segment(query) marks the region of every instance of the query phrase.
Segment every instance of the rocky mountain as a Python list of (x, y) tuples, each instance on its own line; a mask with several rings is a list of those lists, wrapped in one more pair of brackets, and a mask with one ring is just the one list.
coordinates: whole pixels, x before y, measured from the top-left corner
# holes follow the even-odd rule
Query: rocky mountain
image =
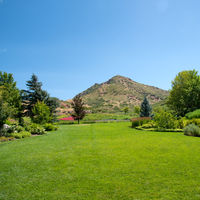
[(100, 84), (96, 83), (92, 86), (86, 90), (79, 94), (82, 96), (84, 102), (90, 106), (97, 109), (113, 110), (117, 111), (126, 106), (136, 105), (140, 105), (143, 100), (145, 94), (147, 96), (150, 103), (150, 104), (154, 104), (165, 99), (169, 94), (169, 92), (165, 90), (160, 89), (156, 87), (142, 84), (134, 81), (129, 78), (117, 75), (105, 82)]

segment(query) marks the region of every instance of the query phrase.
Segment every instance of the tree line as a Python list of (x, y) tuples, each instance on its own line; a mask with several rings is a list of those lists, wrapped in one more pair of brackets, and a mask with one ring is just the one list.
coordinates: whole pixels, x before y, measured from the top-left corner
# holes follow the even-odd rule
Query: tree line
[(59, 102), (57, 98), (49, 96), (51, 95), (46, 91), (42, 89), (42, 83), (38, 81), (38, 77), (33, 74), (30, 80), (26, 82), (27, 90), (21, 90), (16, 87), (16, 83), (11, 73), (1, 72), (0, 70), (0, 129), (3, 125), (8, 118), (8, 117), (12, 117), (19, 120), (19, 125), (24, 123), (23, 117), (26, 116), (31, 118), (34, 123), (41, 123), (42, 121), (47, 122), (52, 122), (56, 120), (56, 110), (59, 106)]

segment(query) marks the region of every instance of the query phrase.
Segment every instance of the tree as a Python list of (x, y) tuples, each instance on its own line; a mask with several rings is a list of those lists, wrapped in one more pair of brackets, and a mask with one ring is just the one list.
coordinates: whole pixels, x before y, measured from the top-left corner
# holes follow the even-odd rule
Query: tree
[(140, 113), (140, 117), (151, 117), (154, 116), (150, 113), (152, 113), (152, 108), (146, 96), (145, 96), (142, 103), (141, 104)]
[(84, 118), (85, 114), (86, 114), (83, 106), (84, 104), (84, 102), (83, 102), (81, 97), (80, 94), (78, 95), (76, 95), (73, 99), (71, 103), (72, 108), (74, 109), (74, 113), (70, 114), (76, 119), (74, 120), (78, 120), (78, 125), (79, 123), (79, 121)]
[(31, 121), (34, 123), (40, 124), (49, 123), (51, 120), (51, 114), (49, 108), (44, 102), (45, 101), (41, 102), (38, 99), (37, 102), (33, 108), (32, 111), (33, 115), (31, 117)]
[(1, 97), (2, 105), (7, 105), (6, 107), (12, 110), (13, 111), (8, 113), (10, 113), (9, 116), (11, 116), (15, 118), (19, 118), (19, 120), (22, 116), (23, 106), (21, 103), (22, 102), (21, 95), (21, 91), (16, 87), (16, 83), (11, 73), (5, 73), (7, 72), (2, 73), (0, 70), (0, 81), (1, 93)]
[[(16, 109), (12, 106), (8, 104), (10, 103), (5, 102), (4, 99), (7, 95), (8, 98), (8, 92), (5, 91), (7, 90), (4, 90), (3, 86), (0, 86), (0, 130), (3, 126), (3, 125), (8, 118), (9, 117), (13, 115), (16, 111)], [(3, 94), (4, 96), (1, 95)]]
[(53, 122), (57, 121), (57, 113), (58, 111), (56, 110), (60, 105), (59, 99), (55, 97), (49, 97), (47, 101), (46, 100), (46, 104), (49, 108), (51, 117)]
[(126, 114), (129, 110), (129, 107), (127, 107), (129, 106), (125, 107), (121, 110)]
[(134, 112), (137, 114), (141, 113), (140, 112), (140, 107), (138, 106), (134, 106)]
[(31, 80), (27, 81), (26, 87), (27, 85), (28, 89), (29, 90), (24, 90), (23, 99), (24, 105), (25, 103), (25, 110), (26, 110), (25, 114), (30, 117), (33, 117), (33, 113), (32, 110), (34, 106), (37, 102), (38, 101), (42, 102), (43, 100), (45, 103), (47, 102), (49, 98), (49, 94), (45, 91), (41, 89), (42, 83), (40, 82), (38, 82), (38, 78), (37, 76), (33, 74), (31, 78)]
[(195, 110), (200, 108), (200, 78), (197, 71), (193, 70), (188, 70), (190, 71), (183, 71), (178, 73), (175, 78), (172, 82), (172, 88), (169, 92), (169, 94), (170, 94), (166, 103), (169, 108), (174, 111), (174, 113), (178, 116), (184, 116), (186, 113), (191, 112)]

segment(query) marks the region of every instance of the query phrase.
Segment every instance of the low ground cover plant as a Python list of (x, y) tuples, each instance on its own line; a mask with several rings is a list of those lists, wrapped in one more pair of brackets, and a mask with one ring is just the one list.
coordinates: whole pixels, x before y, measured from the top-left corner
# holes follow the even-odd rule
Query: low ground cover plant
[(191, 136), (195, 136), (200, 137), (200, 129), (197, 125), (193, 124), (190, 124), (186, 126), (183, 130), (185, 135)]

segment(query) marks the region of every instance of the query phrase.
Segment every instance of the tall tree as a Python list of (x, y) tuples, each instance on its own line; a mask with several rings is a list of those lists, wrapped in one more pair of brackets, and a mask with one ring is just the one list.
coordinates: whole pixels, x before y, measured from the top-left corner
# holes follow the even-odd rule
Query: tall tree
[(49, 108), (50, 113), (52, 121), (56, 121), (56, 112), (57, 114), (56, 108), (58, 108), (60, 104), (59, 103), (58, 99), (54, 97), (50, 97), (50, 95), (44, 90), (42, 90), (42, 82), (40, 82), (39, 83), (38, 78), (34, 73), (31, 77), (31, 78), (27, 83), (28, 90), (24, 90), (23, 99), (23, 103), (24, 101), (26, 111), (25, 114), (30, 117), (33, 117), (34, 115), (32, 110), (37, 101), (42, 102), (44, 102)]
[(57, 121), (57, 113), (58, 111), (56, 110), (60, 105), (59, 99), (55, 97), (49, 97), (49, 98), (46, 103), (46, 104), (49, 108), (51, 117), (53, 122)]
[(172, 82), (172, 88), (169, 92), (170, 94), (166, 103), (168, 107), (172, 110), (174, 110), (175, 114), (179, 116), (184, 116), (186, 113), (191, 112), (195, 110), (200, 108), (200, 76), (197, 74), (198, 72), (194, 70), (190, 70), (188, 71), (183, 71), (178, 73), (175, 78)]
[(71, 103), (72, 108), (74, 109), (74, 113), (70, 114), (76, 119), (74, 120), (78, 120), (78, 125), (79, 123), (79, 121), (84, 118), (85, 114), (86, 114), (83, 106), (84, 104), (84, 102), (83, 102), (81, 97), (80, 94), (78, 95), (76, 95), (73, 99)]
[(152, 113), (152, 108), (146, 96), (145, 96), (142, 103), (141, 104), (140, 113), (140, 117), (151, 117), (154, 116), (150, 113)]
[(11, 106), (8, 102), (6, 102), (4, 98), (7, 97), (9, 97), (9, 93), (5, 90), (3, 86), (0, 86), (0, 130), (3, 126), (3, 125), (8, 118), (9, 117), (13, 116), (13, 114), (15, 114), (17, 110), (17, 109), (13, 107), (15, 106)]
[(2, 105), (7, 105), (8, 108), (12, 108), (12, 112), (10, 112), (10, 114), (12, 113), (12, 117), (17, 118), (21, 118), (22, 116), (23, 107), (21, 103), (22, 101), (21, 96), (21, 92), (16, 86), (16, 82), (15, 82), (13, 77), (11, 73), (8, 73), (0, 71), (0, 81), (1, 93), (1, 97)]
[(34, 106), (37, 102), (38, 101), (46, 103), (47, 102), (49, 98), (49, 94), (45, 91), (41, 89), (42, 85), (42, 83), (40, 82), (38, 82), (38, 78), (37, 76), (33, 74), (31, 77), (31, 80), (27, 81), (26, 87), (27, 85), (28, 89), (29, 90), (24, 90), (23, 101), (25, 105), (25, 110), (26, 110), (25, 114), (30, 117), (33, 117), (33, 113), (32, 110)]

